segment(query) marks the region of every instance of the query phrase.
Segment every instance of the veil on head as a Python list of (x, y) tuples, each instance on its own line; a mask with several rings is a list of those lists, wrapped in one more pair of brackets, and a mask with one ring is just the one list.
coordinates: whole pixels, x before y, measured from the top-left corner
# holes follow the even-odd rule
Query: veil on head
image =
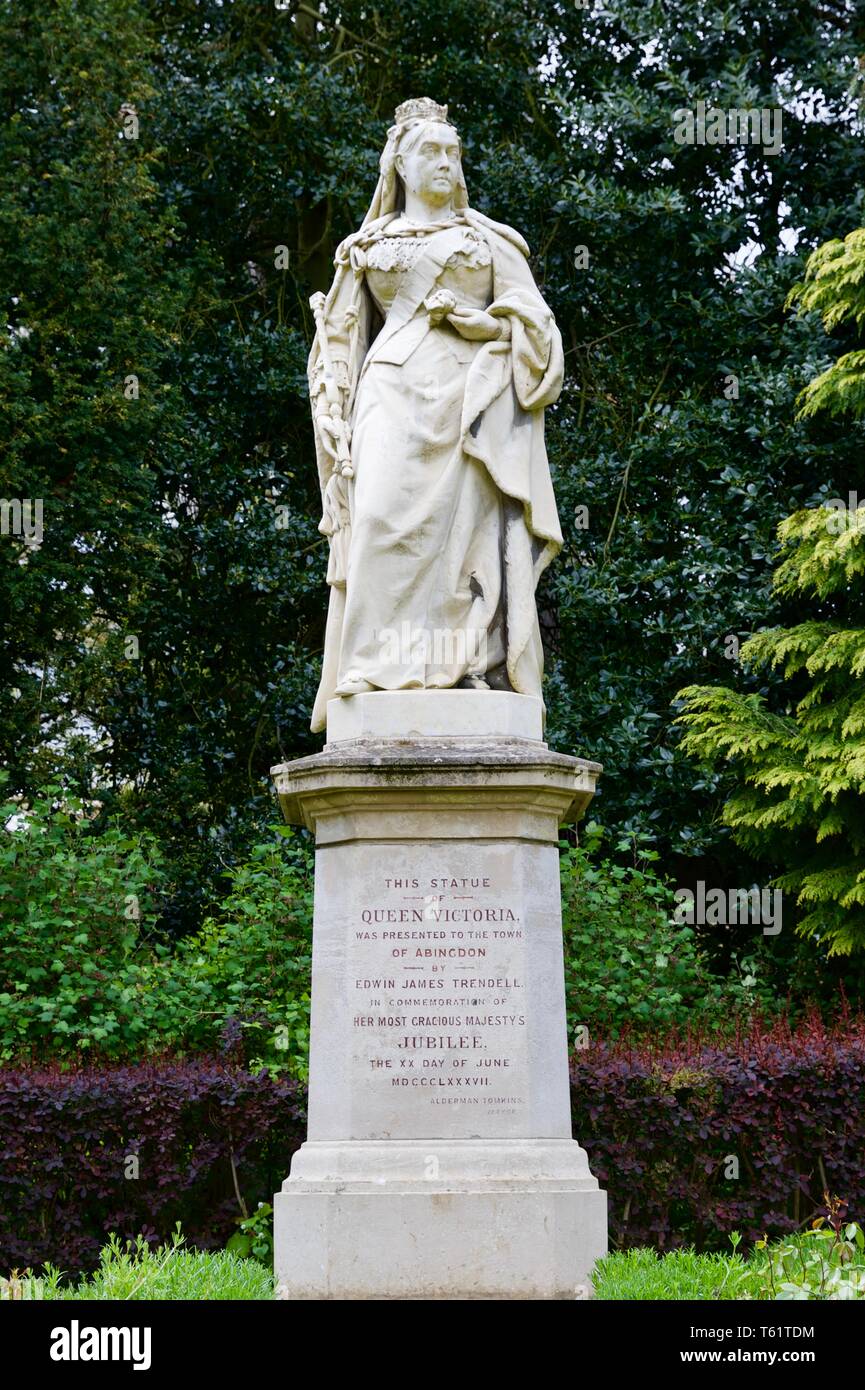
[[(396, 159), (401, 143), (407, 134), (421, 125), (433, 122), (446, 124), (455, 129), (448, 120), (448, 108), (425, 97), (405, 101), (395, 109), (395, 124), (388, 129), (387, 141), (380, 159), (380, 176), (374, 196), (363, 222), (364, 227), (380, 218), (402, 211), (404, 204), (404, 193), (396, 167)], [(453, 207), (458, 210), (468, 208), (468, 196), (461, 163)]]

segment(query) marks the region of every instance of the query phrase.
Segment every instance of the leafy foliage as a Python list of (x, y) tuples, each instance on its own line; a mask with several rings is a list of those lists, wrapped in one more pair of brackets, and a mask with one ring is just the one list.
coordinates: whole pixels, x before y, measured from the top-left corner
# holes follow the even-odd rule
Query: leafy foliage
[(312, 873), (304, 842), (285, 843), (289, 831), (280, 843), (255, 846), (249, 859), (229, 873), (230, 889), (216, 917), (208, 916), (198, 934), (184, 940), (166, 967), (175, 994), (175, 1011), (163, 1019), (162, 1033), (165, 1043), (197, 1051), (211, 1051), (221, 1042), (256, 1070), (266, 1065), (272, 1075), (287, 1071), (305, 1080), (308, 1073), (312, 919)]
[[(861, 1226), (851, 1221), (838, 1231), (825, 1225), (821, 1216), (812, 1229), (775, 1242), (759, 1240), (747, 1262), (736, 1250), (731, 1254), (699, 1254), (691, 1250), (674, 1251), (661, 1256), (656, 1250), (643, 1247), (609, 1254), (597, 1264), (593, 1277), (595, 1297), (601, 1301), (715, 1300), (848, 1300), (865, 1298), (865, 1260), (862, 1253), (865, 1236)], [(738, 1235), (732, 1235), (734, 1247), (740, 1243)]]
[(785, 712), (773, 712), (764, 695), (717, 687), (688, 687), (680, 692), (686, 712), (679, 717), (687, 730), (682, 744), (688, 752), (708, 761), (724, 757), (733, 761), (744, 783), (724, 804), (724, 820), (744, 844), (772, 853), (777, 862), (795, 865), (777, 878), (778, 887), (793, 894), (804, 910), (797, 931), (818, 940), (833, 955), (865, 950), (865, 817), (862, 800), (865, 778), (865, 626), (848, 627), (848, 618), (861, 615), (865, 577), (865, 508), (857, 510), (838, 528), (839, 513), (823, 508), (794, 514), (779, 526), (782, 554), (775, 582), (781, 591), (816, 595), (822, 600), (836, 600), (821, 619), (758, 633), (741, 648), (741, 659), (758, 667), (782, 668), (787, 680), (799, 686), (799, 698)]
[(780, 1021), (767, 1028), (756, 1021), (723, 1042), (693, 1034), (597, 1044), (572, 1056), (572, 1106), (575, 1132), (588, 1152), (592, 1170), (609, 1193), (611, 1245), (723, 1249), (732, 1230), (748, 1243), (788, 1235), (827, 1211), (824, 1192), (843, 1192), (852, 1220), (862, 1221), (865, 1199), (861, 1154), (865, 1136), (865, 1016), (840, 1015), (830, 1027), (813, 1014), (794, 1028)]
[[(182, 1054), (223, 1052), (253, 1068), (305, 1079), (308, 1071), (312, 917), (312, 863), (308, 842), (284, 826), (227, 874), (228, 890), (197, 932), (178, 942), (166, 941), (154, 930), (166, 874), (152, 837), (125, 838), (116, 826), (99, 832), (78, 803), (47, 799), (27, 806), (12, 800), (0, 813), (11, 827), (0, 835), (0, 877), (9, 905), (9, 931), (0, 944), (0, 1048), (4, 1057), (73, 1057), (88, 1051), (102, 1058), (127, 1059), (171, 1049)], [(644, 845), (628, 868), (599, 852), (604, 832), (593, 822), (583, 829), (581, 847), (564, 847), (561, 864), (568, 1017), (571, 1029), (588, 1029), (590, 1036), (616, 1037), (623, 1029), (656, 1031), (699, 1019), (709, 1026), (728, 1026), (759, 1004), (765, 1012), (772, 1004), (755, 951), (736, 959), (726, 979), (712, 973), (690, 927), (672, 922), (673, 892), (656, 874), (657, 852)]]
[(0, 1059), (23, 1056), (71, 1058), (88, 1051), (103, 1058), (128, 1058), (165, 1051), (225, 1053), (254, 1067), (305, 1077), (308, 1064), (312, 897), (309, 852), (304, 841), (282, 826), (275, 838), (252, 848), (249, 858), (228, 872), (229, 891), (195, 934), (177, 943), (165, 942), (156, 931), (160, 899), (167, 890), (165, 870), (154, 836), (142, 831), (129, 837), (114, 824), (100, 830), (80, 802), (51, 795), (26, 805), (14, 800), (0, 807), (0, 890), (6, 929), (0, 939)]
[[(818, 247), (807, 260), (805, 281), (795, 286), (788, 297), (788, 304), (799, 303), (803, 311), (818, 310), (828, 333), (847, 323), (861, 332), (865, 327), (865, 228), (852, 231), (844, 240), (833, 239)], [(825, 371), (808, 384), (801, 395), (801, 414), (806, 417), (825, 411), (831, 415), (865, 416), (865, 350), (855, 349), (845, 353)]]
[[(839, 1239), (831, 1228), (819, 1228), (776, 1242), (757, 1242), (757, 1252), (746, 1262), (741, 1254), (701, 1253), (688, 1249), (659, 1254), (656, 1250), (643, 1247), (611, 1253), (598, 1262), (592, 1277), (595, 1299), (602, 1301), (734, 1300), (752, 1298), (787, 1300), (864, 1298), (861, 1226), (847, 1222)], [(113, 1235), (100, 1253), (99, 1265), (92, 1276), (70, 1284), (59, 1270), (49, 1264), (42, 1276), (16, 1272), (0, 1280), (0, 1300), (270, 1300), (274, 1295), (272, 1274), (260, 1262), (239, 1257), (234, 1251), (188, 1252), (178, 1232), (168, 1243), (154, 1251), (141, 1236), (124, 1244)]]
[(145, 832), (129, 835), (113, 824), (94, 834), (94, 811), (75, 799), (57, 800), (55, 787), (45, 797), (23, 805), (19, 800), (0, 805), (0, 892), (4, 925), (0, 940), (0, 1059), (39, 1048), (58, 1055), (145, 1047), (152, 1020), (146, 1007), (147, 990), (140, 943), (155, 924), (165, 875), (155, 837)]
[(658, 1033), (690, 1024), (723, 1029), (732, 1028), (758, 1006), (764, 1013), (772, 1008), (773, 993), (759, 982), (757, 954), (736, 960), (728, 978), (720, 979), (711, 972), (699, 948), (692, 927), (674, 922), (674, 892), (656, 873), (657, 852), (645, 847), (637, 853), (625, 841), (616, 846), (621, 855), (631, 848), (634, 861), (629, 867), (598, 854), (599, 828), (591, 822), (584, 829), (580, 848), (569, 848), (563, 856), (562, 878), (567, 1014), (570, 1034), (580, 1046), (594, 1037), (615, 1038), (621, 1034)]
[(740, 1281), (753, 1297), (774, 1299), (780, 1301), (848, 1301), (865, 1298), (865, 1232), (858, 1223), (832, 1219), (845, 1204), (829, 1199), (830, 1226), (824, 1217), (817, 1218), (811, 1229), (776, 1243), (758, 1242), (758, 1249), (765, 1254)]
[(211, 1250), (222, 1246), (258, 1202), (269, 1201), (285, 1175), (291, 1154), (305, 1138), (305, 1095), (299, 1083), (207, 1059), (162, 1061), (125, 1067), (104, 1065), (75, 1068), (0, 1068), (0, 1126), (4, 1135), (4, 1160), (0, 1170), (0, 1271), (38, 1269), (49, 1261), (69, 1275), (95, 1268), (108, 1234), (115, 1233), (121, 1241), (142, 1236), (152, 1248), (169, 1239), (179, 1220), (191, 1247)]
[(225, 1249), (243, 1259), (255, 1259), (270, 1269), (273, 1269), (274, 1241), (274, 1210), (270, 1203), (260, 1202), (252, 1216), (241, 1217), (238, 1221), (238, 1229), (229, 1239)]
[[(741, 661), (769, 671), (781, 668), (798, 693), (797, 702), (776, 713), (765, 694), (691, 685), (679, 693), (685, 704), (683, 749), (711, 762), (721, 756), (734, 762), (746, 785), (728, 799), (722, 815), (741, 843), (772, 852), (781, 863), (796, 865), (777, 879), (779, 887), (792, 891), (805, 911), (797, 927), (803, 936), (816, 938), (831, 954), (846, 955), (865, 949), (865, 828), (860, 799), (865, 781), (865, 631), (862, 625), (865, 570), (865, 506), (851, 493), (847, 499), (831, 498), (826, 507), (800, 510), (779, 523), (781, 553), (774, 580), (776, 591), (794, 600), (814, 596), (821, 601), (818, 616), (792, 626), (759, 632), (741, 648)], [(805, 281), (794, 287), (787, 302), (799, 301), (803, 310), (820, 310), (827, 331), (851, 320), (860, 330), (865, 320), (865, 230), (820, 246), (807, 261)], [(803, 393), (801, 414), (865, 414), (865, 355), (853, 352), (811, 381)]]
[[(785, 1238), (826, 1209), (824, 1190), (844, 1192), (852, 1220), (861, 1220), (865, 1197), (861, 1159), (865, 1133), (865, 1017), (845, 1015), (829, 1028), (815, 1016), (793, 1029), (779, 1022), (767, 1029), (755, 1021), (732, 1038), (646, 1036), (613, 1044), (595, 1042), (572, 1056), (571, 1090), (574, 1128), (587, 1149), (593, 1171), (610, 1195), (611, 1240), (616, 1246), (723, 1248), (732, 1229), (750, 1244), (766, 1235)], [(245, 1250), (261, 1243), (264, 1209), (285, 1173), (290, 1154), (304, 1138), (304, 1088), (295, 1081), (200, 1059), (190, 1063), (164, 1059), (143, 1065), (0, 1069), (0, 1124), (6, 1137), (0, 1180), (0, 1271), (39, 1269), (48, 1261), (69, 1273), (94, 1268), (109, 1232), (159, 1245), (181, 1220), (191, 1245), (209, 1249), (237, 1235), (250, 1237)]]

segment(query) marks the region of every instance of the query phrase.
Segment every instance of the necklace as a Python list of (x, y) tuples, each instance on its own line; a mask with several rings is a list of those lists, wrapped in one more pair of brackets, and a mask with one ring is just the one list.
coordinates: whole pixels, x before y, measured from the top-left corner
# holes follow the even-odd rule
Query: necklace
[(410, 231), (423, 232), (429, 230), (436, 230), (461, 219), (462, 215), (457, 211), (452, 211), (447, 217), (430, 222), (416, 220), (408, 217), (404, 214), (400, 214), (399, 221), (403, 222)]

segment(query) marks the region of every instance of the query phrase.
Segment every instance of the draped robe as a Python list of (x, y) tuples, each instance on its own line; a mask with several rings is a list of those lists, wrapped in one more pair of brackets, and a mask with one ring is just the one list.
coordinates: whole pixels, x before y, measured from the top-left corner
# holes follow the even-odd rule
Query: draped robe
[[(448, 688), (469, 676), (483, 676), (491, 686), (541, 697), (543, 655), (535, 601), (537, 579), (563, 544), (544, 443), (544, 407), (555, 401), (562, 385), (563, 357), (560, 334), (528, 268), (528, 249), (518, 233), (466, 207), (449, 221), (395, 236), (387, 232), (397, 213), (372, 220), (338, 247), (335, 279), (325, 302), (324, 319), (330, 354), (351, 434), (353, 480), (338, 477), (316, 431), (323, 509), (320, 530), (328, 537), (330, 598), (321, 683), (313, 712), (312, 729), (326, 728), (326, 703), (342, 680), (360, 677), (379, 689)], [(436, 322), (423, 303), (440, 290), (507, 323), (507, 337), (486, 342), (464, 340), (447, 321)], [(324, 365), (317, 340), (308, 361), (311, 394), (318, 392)]]

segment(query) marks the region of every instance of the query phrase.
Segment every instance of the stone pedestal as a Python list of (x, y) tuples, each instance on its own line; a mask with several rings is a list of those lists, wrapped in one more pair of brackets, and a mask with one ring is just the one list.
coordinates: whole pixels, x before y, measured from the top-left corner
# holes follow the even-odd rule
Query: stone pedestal
[(580, 817), (593, 793), (599, 765), (551, 752), (542, 740), (540, 701), (506, 692), (448, 691), (378, 693), (330, 702), (327, 741), (322, 754), (275, 767), (273, 773), (286, 819), (315, 831), (316, 856), (309, 1131), (275, 1202), (275, 1266), (282, 1297), (307, 1299), (414, 1298), (571, 1298), (584, 1296), (593, 1264), (606, 1251), (606, 1199), (571, 1133), (557, 842), (559, 824)]

